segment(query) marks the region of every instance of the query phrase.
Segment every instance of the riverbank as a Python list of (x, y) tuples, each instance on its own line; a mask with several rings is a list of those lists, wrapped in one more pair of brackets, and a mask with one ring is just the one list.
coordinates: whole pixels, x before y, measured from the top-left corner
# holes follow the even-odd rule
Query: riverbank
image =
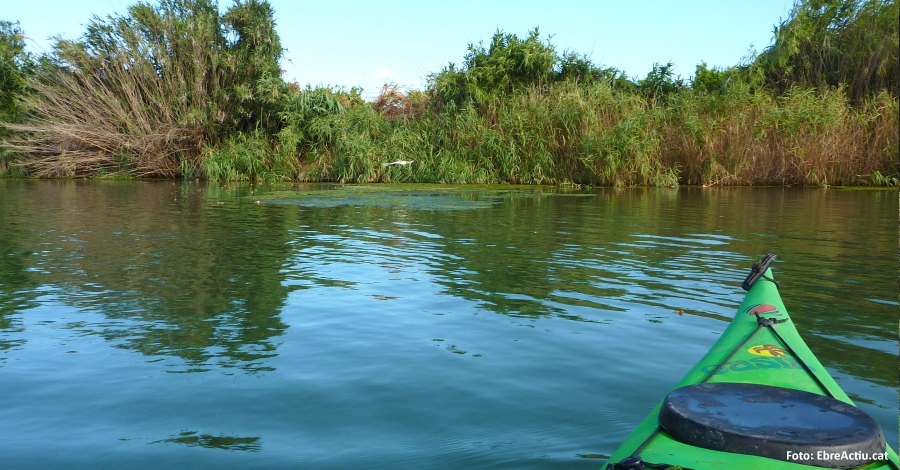
[(615, 68), (600, 66), (573, 52), (560, 53), (535, 30), (523, 38), (497, 31), (489, 44), (470, 45), (464, 63), (432, 74), (426, 91), (404, 90), (388, 84), (373, 101), (364, 100), (359, 89), (304, 88), (280, 79), (281, 48), (270, 7), (266, 2), (237, 3), (222, 16), (206, 2), (187, 1), (181, 10), (167, 4), (133, 6), (126, 15), (97, 20), (78, 41), (61, 40), (51, 57), (29, 58), (15, 38), (23, 36), (9, 22), (3, 26), (13, 81), (0, 87), (21, 99), (0, 101), (6, 130), (0, 132), (0, 176), (121, 178), (148, 177), (279, 181), (392, 182), (625, 186), (729, 185), (898, 186), (898, 132), (896, 7), (884, 1), (836, 2), (824, 8), (801, 0), (776, 30), (772, 46), (741, 64), (721, 70), (698, 64), (695, 75), (687, 80), (672, 75), (671, 64), (656, 65), (644, 79), (628, 78)]
[[(552, 184), (581, 184), (602, 186), (751, 185), (895, 185), (898, 117), (897, 102), (886, 92), (854, 108), (842, 90), (794, 89), (780, 97), (764, 91), (733, 87), (715, 95), (686, 89), (663, 100), (654, 100), (603, 82), (587, 85), (567, 81), (544, 87), (532, 87), (483, 104), (448, 110), (428, 110), (395, 116), (363, 104), (286, 128), (273, 138), (241, 135), (204, 154), (200, 160), (207, 177), (215, 179), (283, 178), (307, 181)], [(325, 132), (296, 146), (289, 138), (296, 135), (314, 135), (321, 130)], [(401, 101), (391, 112), (405, 111), (413, 106)], [(403, 165), (389, 165), (396, 161), (413, 161)]]
[[(317, 114), (297, 123), (289, 123), (273, 135), (261, 132), (237, 133), (185, 156), (158, 152), (136, 158), (101, 152), (105, 142), (54, 155), (33, 156), (22, 163), (23, 174), (41, 177), (98, 177), (113, 178), (142, 176), (204, 178), (219, 180), (270, 180), (372, 182), (572, 184), (604, 186), (749, 185), (827, 185), (896, 186), (898, 102), (885, 92), (854, 108), (842, 90), (795, 89), (783, 96), (736, 87), (715, 95), (685, 90), (661, 104), (601, 82), (589, 86), (566, 81), (545, 88), (532, 87), (478, 108), (414, 111), (407, 102), (380, 109), (347, 95), (316, 90), (291, 92), (281, 100), (298, 100), (313, 94), (338, 102), (333, 112)], [(412, 163), (390, 165), (398, 160)], [(339, 105), (346, 98), (350, 106)]]

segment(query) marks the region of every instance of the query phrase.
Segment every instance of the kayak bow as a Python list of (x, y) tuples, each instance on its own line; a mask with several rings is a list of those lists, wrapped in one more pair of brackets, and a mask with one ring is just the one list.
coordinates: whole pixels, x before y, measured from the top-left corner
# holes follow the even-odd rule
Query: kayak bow
[(885, 443), (882, 430), (872, 418), (856, 406), (828, 373), (799, 335), (784, 306), (770, 267), (776, 256), (768, 253), (753, 269), (741, 286), (748, 292), (732, 321), (710, 350), (618, 448), (603, 468), (609, 470), (677, 469), (806, 470), (813, 468), (848, 468), (872, 470), (898, 470), (898, 454)]

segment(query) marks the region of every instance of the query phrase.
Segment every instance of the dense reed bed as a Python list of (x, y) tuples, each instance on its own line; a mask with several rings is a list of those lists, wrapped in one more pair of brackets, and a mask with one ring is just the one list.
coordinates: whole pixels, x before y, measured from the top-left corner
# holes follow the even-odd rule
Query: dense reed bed
[(723, 70), (700, 64), (690, 80), (673, 77), (671, 64), (656, 65), (644, 79), (629, 79), (614, 68), (600, 67), (576, 53), (560, 53), (535, 30), (525, 37), (499, 32), (486, 44), (470, 45), (464, 61), (433, 74), (425, 91), (403, 90), (389, 83), (371, 103), (361, 99), (360, 91), (303, 87), (283, 82), (277, 66), (281, 51), (270, 6), (259, 0), (239, 1), (222, 16), (212, 0), (163, 0), (157, 4), (136, 4), (126, 15), (94, 20), (80, 41), (60, 41), (52, 55), (35, 60), (16, 47), (16, 25), (4, 22), (0, 65), (17, 72), (15, 86), (4, 84), (4, 99), (6, 130), (1, 136), (0, 172), (17, 171), (37, 177), (147, 176), (355, 182), (399, 181), (420, 182), (627, 185), (898, 185), (897, 5), (883, 0), (800, 0), (776, 30), (772, 46), (746, 62)]
[(129, 8), (128, 14), (93, 19), (80, 41), (58, 40), (53, 53), (27, 79), (28, 93), (24, 93), (19, 104), (25, 111), (21, 122), (5, 126), (16, 133), (4, 142), (7, 148), (27, 156), (21, 165), (30, 175), (53, 177), (115, 176), (120, 175), (176, 177), (199, 175), (200, 155), (204, 148), (215, 146), (222, 137), (255, 129), (267, 119), (250, 87), (265, 74), (279, 73), (280, 43), (274, 31), (273, 12), (267, 3), (253, 0), (237, 3), (222, 16), (212, 0), (163, 0), (156, 6), (140, 2)]

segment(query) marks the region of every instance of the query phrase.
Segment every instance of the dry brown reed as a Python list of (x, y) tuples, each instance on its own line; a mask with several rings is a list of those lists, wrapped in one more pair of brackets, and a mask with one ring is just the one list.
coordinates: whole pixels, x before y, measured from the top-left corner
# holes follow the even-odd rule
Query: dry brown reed
[(666, 167), (679, 167), (681, 184), (708, 185), (843, 185), (872, 184), (872, 175), (877, 173), (888, 175), (896, 173), (896, 150), (898, 138), (898, 113), (896, 100), (889, 93), (882, 93), (866, 101), (863, 106), (852, 106), (843, 88), (818, 90), (796, 89), (777, 99), (765, 93), (747, 94), (742, 97), (721, 97), (718, 103), (709, 97), (688, 96), (679, 106), (670, 108), (665, 125), (661, 126), (662, 139), (662, 159)]
[(371, 105), (374, 110), (392, 122), (403, 116), (413, 117), (422, 115), (427, 110), (427, 98), (425, 94), (419, 91), (413, 91), (405, 93), (399, 85), (392, 83), (385, 83), (379, 94), (373, 101)]
[(128, 14), (93, 19), (79, 41), (57, 40), (52, 56), (28, 82), (33, 91), (25, 100), (27, 115), (21, 124), (7, 126), (19, 134), (3, 144), (26, 157), (21, 163), (33, 176), (54, 177), (101, 176), (120, 173), (132, 176), (199, 176), (203, 173), (201, 152), (206, 144), (214, 144), (230, 132), (253, 130), (270, 122), (268, 111), (254, 96), (256, 82), (262, 77), (279, 72), (278, 61), (282, 50), (274, 28), (273, 11), (267, 2), (256, 0), (237, 1), (223, 16), (214, 0), (163, 0), (158, 5), (138, 3), (128, 8)]
[[(167, 74), (149, 79), (139, 67), (130, 67), (118, 61), (106, 61), (89, 74), (77, 68), (52, 70), (32, 83), (35, 93), (26, 99), (31, 116), (25, 124), (7, 126), (20, 134), (9, 141), (9, 147), (30, 157), (22, 164), (36, 177), (82, 177), (123, 173), (139, 176), (156, 176), (173, 177), (180, 174), (182, 159), (198, 159), (205, 139), (203, 126), (199, 123), (179, 123), (179, 117), (188, 114), (187, 102), (182, 101), (180, 110), (163, 98), (172, 91), (185, 88), (186, 83), (171, 83), (184, 75)], [(201, 94), (205, 91), (195, 82), (191, 93)]]

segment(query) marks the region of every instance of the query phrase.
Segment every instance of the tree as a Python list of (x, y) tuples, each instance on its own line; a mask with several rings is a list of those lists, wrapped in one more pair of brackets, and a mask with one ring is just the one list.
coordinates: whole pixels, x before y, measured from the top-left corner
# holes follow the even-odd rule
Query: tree
[[(19, 98), (26, 92), (26, 77), (33, 72), (33, 60), (30, 54), (25, 51), (25, 37), (17, 22), (0, 21), (0, 122), (14, 123), (20, 120), (22, 109), (18, 102)], [(0, 126), (0, 137), (6, 130)]]
[(770, 87), (781, 94), (794, 85), (809, 86), (845, 86), (851, 99), (857, 104), (869, 96), (884, 90), (896, 95), (898, 87), (898, 60), (900, 11), (895, 0), (797, 0), (788, 17), (775, 28), (774, 41), (754, 62), (752, 69)]

